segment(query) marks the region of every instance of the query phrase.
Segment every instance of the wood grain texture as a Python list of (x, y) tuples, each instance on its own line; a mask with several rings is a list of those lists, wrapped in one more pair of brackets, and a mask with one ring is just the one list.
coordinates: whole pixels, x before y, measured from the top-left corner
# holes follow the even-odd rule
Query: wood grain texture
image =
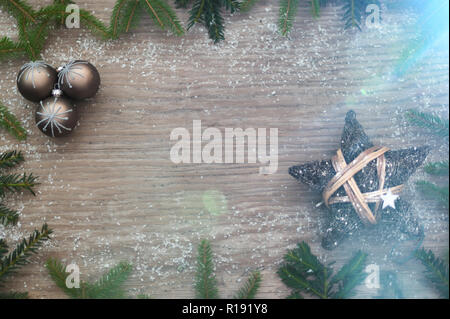
[[(116, 41), (104, 42), (81, 30), (61, 30), (51, 34), (43, 56), (48, 63), (58, 66), (72, 58), (86, 59), (96, 65), (102, 77), (102, 88), (93, 100), (78, 103), (81, 115), (79, 128), (67, 138), (52, 140), (40, 133), (33, 123), (35, 105), (22, 100), (15, 87), (15, 77), (25, 59), (0, 62), (0, 98), (24, 123), (30, 135), (26, 143), (18, 143), (2, 132), (1, 150), (21, 148), (28, 158), (23, 168), (41, 177), (37, 196), (24, 195), (12, 198), (11, 205), (21, 209), (21, 226), (1, 231), (10, 239), (18, 238), (46, 221), (54, 231), (54, 239), (7, 284), (13, 289), (29, 291), (32, 298), (64, 298), (62, 294), (51, 281), (42, 265), (48, 256), (79, 264), (84, 279), (96, 279), (109, 267), (122, 260), (129, 260), (136, 268), (127, 284), (131, 295), (146, 293), (155, 298), (185, 298), (194, 296), (193, 285), (196, 247), (202, 237), (210, 239), (215, 256), (220, 294), (224, 297), (232, 297), (251, 270), (259, 269), (263, 276), (259, 298), (284, 298), (289, 292), (275, 274), (286, 250), (302, 240), (311, 244), (313, 251), (326, 261), (336, 260), (339, 267), (360, 247), (369, 253), (369, 262), (379, 264), (383, 270), (396, 270), (408, 297), (437, 297), (423, 280), (423, 270), (414, 259), (398, 266), (388, 257), (394, 243), (380, 240), (374, 231), (349, 240), (331, 253), (319, 247), (326, 211), (314, 205), (320, 201), (320, 195), (299, 184), (287, 174), (289, 166), (307, 161), (330, 158), (338, 146), (346, 111), (353, 109), (375, 143), (395, 149), (424, 144), (433, 145), (430, 161), (448, 155), (448, 141), (443, 143), (406, 123), (403, 111), (415, 107), (448, 116), (448, 50), (428, 50), (425, 58), (400, 77), (393, 73), (402, 62), (401, 55), (416, 35), (413, 15), (400, 12), (386, 12), (381, 29), (344, 33), (338, 7), (326, 7), (319, 19), (311, 18), (307, 7), (302, 4), (290, 38), (284, 38), (276, 33), (277, 1), (260, 1), (250, 13), (226, 16), (226, 42), (214, 46), (208, 39), (204, 28), (196, 26), (180, 39), (159, 30), (147, 16), (136, 30)], [(192, 120), (201, 120), (203, 128), (279, 128), (279, 165), (277, 174), (258, 175), (259, 164), (174, 164), (170, 159), (170, 133), (174, 128), (184, 127), (192, 131)], [(425, 246), (440, 252), (448, 248), (448, 211), (416, 194), (412, 181), (425, 175), (420, 170), (406, 186), (404, 196), (413, 203), (426, 231)], [(115, 1), (78, 1), (82, 6), (107, 21)], [(0, 12), (0, 33), (14, 36), (13, 20)], [(372, 298), (378, 291), (360, 286), (356, 297)], [(411, 251), (412, 243), (405, 241), (397, 246), (404, 255)], [(187, 20), (186, 11), (176, 10), (183, 22)], [(36, 7), (47, 2), (34, 0)], [(212, 201), (217, 209), (208, 211)]]

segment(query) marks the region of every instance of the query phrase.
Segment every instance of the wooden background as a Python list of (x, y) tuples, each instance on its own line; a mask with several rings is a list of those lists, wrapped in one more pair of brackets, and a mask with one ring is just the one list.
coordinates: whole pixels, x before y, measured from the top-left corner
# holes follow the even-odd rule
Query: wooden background
[[(43, 56), (48, 63), (58, 66), (72, 59), (86, 59), (96, 65), (102, 76), (102, 88), (94, 99), (78, 104), (81, 115), (79, 128), (69, 137), (56, 140), (46, 138), (34, 125), (34, 105), (21, 98), (15, 86), (16, 75), (25, 58), (0, 62), (0, 100), (22, 120), (30, 135), (26, 142), (20, 144), (3, 131), (0, 149), (22, 149), (28, 159), (21, 169), (40, 176), (37, 197), (26, 194), (8, 199), (9, 205), (21, 211), (20, 225), (12, 228), (0, 228), (0, 232), (11, 244), (46, 221), (54, 231), (53, 238), (34, 259), (6, 284), (14, 290), (28, 290), (32, 298), (61, 298), (65, 297), (51, 281), (43, 265), (49, 256), (80, 265), (82, 279), (94, 280), (110, 267), (123, 259), (132, 262), (136, 269), (126, 285), (131, 295), (146, 293), (155, 298), (186, 298), (194, 296), (193, 284), (196, 248), (201, 238), (210, 238), (215, 255), (216, 271), (221, 296), (230, 298), (252, 270), (259, 269), (264, 277), (258, 298), (284, 298), (289, 292), (277, 277), (276, 271), (287, 248), (293, 248), (298, 241), (306, 241), (324, 261), (337, 260), (338, 267), (360, 247), (369, 253), (369, 262), (396, 273), (407, 298), (431, 298), (437, 296), (424, 280), (423, 269), (414, 259), (399, 266), (391, 261), (390, 252), (394, 244), (370, 233), (348, 240), (332, 253), (319, 247), (326, 211), (315, 207), (321, 196), (298, 183), (286, 173), (291, 165), (308, 161), (329, 158), (337, 148), (346, 112), (352, 108), (374, 142), (396, 149), (425, 144), (433, 145), (431, 161), (448, 155), (448, 141), (440, 141), (405, 123), (404, 111), (412, 107), (448, 116), (448, 50), (429, 50), (423, 59), (399, 77), (393, 72), (402, 64), (402, 55), (416, 35), (415, 15), (407, 12), (384, 12), (381, 28), (358, 33), (343, 31), (339, 7), (326, 8), (319, 19), (312, 19), (307, 8), (302, 4), (290, 38), (281, 37), (276, 32), (277, 1), (260, 1), (249, 14), (226, 15), (226, 41), (218, 45), (212, 44), (201, 26), (196, 26), (181, 39), (159, 30), (147, 16), (135, 31), (115, 41), (105, 42), (82, 30), (59, 30), (51, 34)], [(170, 159), (170, 132), (179, 126), (192, 130), (192, 120), (202, 120), (203, 127), (279, 128), (279, 167), (276, 175), (258, 175), (259, 164), (173, 164)], [(440, 253), (448, 249), (448, 211), (433, 201), (427, 201), (415, 192), (412, 180), (425, 176), (421, 169), (410, 182), (403, 195), (413, 203), (426, 231), (425, 246)], [(106, 22), (109, 17), (114, 0), (78, 1), (81, 7), (92, 10)], [(0, 16), (0, 34), (16, 37), (14, 20), (3, 12)], [(360, 286), (355, 297), (370, 299), (379, 291)], [(398, 250), (405, 257), (411, 252), (411, 244), (402, 240)], [(188, 20), (186, 10), (176, 10), (182, 22)], [(51, 1), (34, 1), (36, 8)]]

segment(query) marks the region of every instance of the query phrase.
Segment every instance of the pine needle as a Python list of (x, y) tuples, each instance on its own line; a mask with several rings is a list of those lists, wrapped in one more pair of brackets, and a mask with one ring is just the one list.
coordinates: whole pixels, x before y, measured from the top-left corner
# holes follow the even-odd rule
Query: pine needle
[(24, 53), (24, 48), (18, 43), (13, 41), (7, 37), (4, 37), (0, 39), (0, 60), (8, 58), (17, 56)]
[(17, 211), (10, 210), (10, 209), (5, 206), (1, 203), (0, 204), (0, 224), (5, 226), (12, 225), (16, 225), (18, 221), (19, 217), (19, 215)]
[(180, 36), (184, 34), (184, 30), (175, 13), (165, 0), (140, 0), (141, 7), (144, 8), (159, 27), (163, 29), (167, 28), (171, 30), (173, 34)]
[(33, 189), (33, 187), (37, 185), (36, 181), (37, 179), (32, 173), (28, 175), (25, 173), (22, 175), (18, 174), (0, 175), (0, 197), (2, 197), (8, 192), (18, 192), (22, 190), (26, 190), (35, 195), (36, 195)]
[(449, 137), (449, 121), (445, 120), (438, 116), (430, 113), (426, 113), (418, 111), (419, 110), (409, 109), (406, 114), (407, 119), (414, 125), (426, 129), (431, 133), (438, 136), (443, 137)]
[(320, 0), (310, 0), (311, 9), (311, 13), (314, 19), (315, 18), (319, 18), (320, 16)]
[(242, 12), (246, 12), (250, 11), (253, 6), (260, 0), (243, 0), (240, 5), (240, 9)]
[(27, 136), (26, 130), (23, 128), (21, 124), (17, 119), (5, 106), (0, 103), (0, 127), (1, 127), (6, 130), (17, 139), (20, 140), (25, 140)]
[(65, 271), (66, 266), (56, 259), (50, 258), (45, 264), (50, 276), (57, 286), (69, 297), (75, 299), (114, 299), (125, 298), (125, 293), (122, 288), (123, 283), (127, 280), (132, 270), (131, 264), (124, 262), (122, 262), (112, 268), (96, 282), (92, 284), (86, 282), (80, 281), (80, 288), (67, 288), (66, 281), (69, 274)]
[(8, 152), (4, 152), (0, 154), (0, 169), (5, 169), (12, 168), (18, 165), (24, 161), (24, 159), (23, 155), (21, 151), (10, 151)]
[(308, 244), (302, 241), (295, 249), (288, 251), (284, 258), (284, 264), (279, 268), (278, 273), (282, 281), (293, 290), (289, 298), (294, 299), (303, 298), (303, 294), (312, 294), (322, 299), (337, 298), (348, 298), (351, 294), (356, 286), (360, 284), (365, 278), (364, 267), (367, 255), (359, 251), (354, 256), (348, 263), (344, 265), (336, 275), (332, 277), (333, 270), (327, 266), (323, 265), (316, 256), (312, 253)]
[(279, 32), (284, 36), (288, 36), (287, 35), (290, 31), (292, 27), (293, 22), (297, 13), (299, 2), (299, 0), (280, 0), (279, 18), (278, 25)]
[(259, 272), (253, 272), (247, 280), (245, 284), (243, 285), (235, 296), (236, 299), (254, 299), (255, 296), (259, 288), (261, 281), (261, 276)]
[(441, 187), (436, 185), (436, 184), (426, 181), (421, 180), (416, 182), (416, 185), (419, 191), (423, 193), (427, 198), (431, 199), (438, 200), (443, 204), (444, 204), (447, 209), (449, 208), (449, 187)]
[(448, 159), (443, 161), (437, 162), (432, 162), (425, 165), (424, 168), (425, 172), (431, 175), (442, 176), (448, 176), (449, 174), (449, 163)]
[(29, 297), (27, 292), (17, 292), (1, 293), (0, 291), (0, 299), (28, 299)]
[(422, 262), (426, 269), (427, 273), (427, 277), (434, 286), (439, 292), (441, 297), (448, 299), (449, 297), (449, 264), (444, 262), (443, 260), (435, 256), (431, 250), (426, 250), (422, 248), (415, 251), (415, 257)]
[(122, 262), (117, 265), (109, 270), (109, 272), (102, 276), (95, 284), (91, 285), (88, 293), (91, 298), (100, 299), (111, 299), (111, 298), (115, 299), (124, 298), (125, 294), (122, 288), (123, 283), (127, 280), (132, 271), (132, 265), (126, 262)]
[(35, 13), (31, 6), (25, 1), (21, 0), (0, 0), (0, 6), (4, 7), (6, 11), (7, 11), (11, 14), (17, 19), (23, 19), (28, 22), (32, 23), (36, 23), (37, 22), (35, 18), (34, 17)]
[(36, 230), (27, 238), (29, 239), (24, 239), (17, 245), (15, 249), (0, 261), (0, 281), (4, 280), (6, 276), (14, 272), (19, 267), (24, 265), (28, 262), (28, 258), (32, 253), (36, 253), (37, 249), (47, 240), (50, 239), (50, 235), (53, 231), (49, 229), (47, 224), (44, 224), (40, 231)]
[(106, 39), (110, 38), (110, 34), (108, 29), (104, 23), (88, 11), (83, 9), (80, 9), (80, 17), (81, 23), (85, 25), (92, 33), (96, 34), (101, 37), (101, 38)]
[(196, 297), (202, 299), (217, 299), (218, 295), (217, 282), (214, 273), (214, 268), (212, 260), (212, 253), (211, 249), (210, 244), (207, 240), (202, 240), (198, 248), (198, 254), (196, 272), (196, 282), (195, 287), (196, 293)]

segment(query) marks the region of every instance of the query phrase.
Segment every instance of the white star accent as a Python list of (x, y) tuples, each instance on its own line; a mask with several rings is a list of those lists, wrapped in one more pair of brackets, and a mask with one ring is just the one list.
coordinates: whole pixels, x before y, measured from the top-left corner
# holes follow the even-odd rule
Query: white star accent
[(71, 128), (66, 127), (57, 120), (68, 120), (68, 117), (64, 115), (73, 111), (72, 109), (65, 111), (61, 112), (61, 106), (57, 107), (56, 106), (57, 101), (57, 97), (55, 97), (54, 102), (49, 106), (50, 103), (47, 104), (48, 108), (45, 107), (42, 101), (40, 103), (44, 112), (38, 112), (36, 113), (44, 118), (35, 125), (39, 126), (42, 122), (47, 122), (42, 130), (46, 132), (49, 125), (52, 133), (52, 137), (55, 137), (54, 132), (54, 128), (58, 129), (58, 130), (61, 135), (63, 129), (68, 130), (66, 131), (71, 131)]
[(383, 201), (383, 204), (382, 209), (384, 209), (388, 206), (393, 208), (393, 209), (397, 208), (395, 206), (395, 200), (399, 197), (398, 195), (394, 195), (391, 191), (391, 189), (389, 189), (385, 195), (382, 195), (380, 196)]

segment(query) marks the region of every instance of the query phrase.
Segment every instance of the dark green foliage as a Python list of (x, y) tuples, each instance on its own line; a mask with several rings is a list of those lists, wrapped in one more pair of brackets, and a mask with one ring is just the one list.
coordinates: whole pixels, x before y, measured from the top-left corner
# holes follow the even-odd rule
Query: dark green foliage
[(0, 299), (28, 299), (28, 293), (26, 292), (17, 292), (1, 293), (0, 291)]
[(0, 155), (0, 169), (12, 168), (16, 166), (24, 161), (24, 158), (22, 152), (12, 151), (8, 151), (10, 152), (5, 152), (1, 154)]
[[(425, 172), (431, 175), (446, 177), (447, 181), (445, 186), (438, 186), (437, 184), (427, 181), (421, 180), (416, 182), (418, 190), (423, 193), (426, 197), (440, 201), (448, 210), (449, 206), (449, 189), (448, 185), (449, 165), (448, 159), (443, 161), (428, 163), (424, 168)], [(430, 113), (426, 113), (415, 110), (408, 110), (406, 116), (410, 123), (419, 127), (424, 128), (434, 135), (440, 138), (448, 138), (449, 134), (449, 121)]]
[[(17, 119), (5, 106), (0, 103), (0, 127), (6, 130), (17, 139), (20, 140), (25, 140), (27, 136), (27, 134), (25, 130)], [(1, 52), (1, 47), (0, 50)]]
[(239, 299), (254, 299), (257, 292), (259, 288), (261, 281), (261, 276), (259, 272), (255, 272), (251, 274), (251, 275), (240, 289), (234, 298)]
[(345, 29), (354, 28), (361, 30), (361, 26), (362, 20), (365, 15), (365, 11), (368, 4), (376, 2), (371, 0), (344, 0), (343, 11), (343, 19), (345, 23)]
[(18, 224), (17, 223), (19, 218), (19, 214), (15, 211), (11, 210), (5, 206), (1, 203), (0, 204), (0, 224), (6, 226), (11, 224), (12, 225)]
[(364, 272), (365, 261), (367, 257), (365, 253), (358, 251), (347, 264), (342, 267), (336, 275), (332, 276), (333, 271), (330, 267), (331, 263), (327, 265), (322, 264), (316, 256), (312, 253), (308, 244), (302, 241), (295, 249), (288, 251), (284, 258), (284, 264), (279, 268), (278, 273), (281, 279), (286, 285), (292, 289), (292, 294), (288, 297), (291, 299), (303, 298), (303, 294), (313, 295), (322, 299), (337, 298), (347, 298), (351, 296), (354, 288), (362, 282), (366, 276)]
[(8, 192), (18, 192), (22, 190), (26, 190), (30, 192), (35, 195), (33, 188), (36, 184), (36, 177), (32, 173), (28, 175), (26, 173), (22, 174), (16, 174), (0, 175), (0, 197), (2, 197)]
[[(75, 2), (68, 0), (54, 0), (52, 4), (35, 11), (25, 0), (0, 0), (0, 5), (8, 12), (16, 18), (19, 32), (19, 40), (15, 42), (6, 37), (0, 39), (0, 59), (25, 54), (32, 60), (38, 60), (45, 44), (50, 29), (56, 25), (63, 26), (66, 18), (70, 13), (65, 12), (66, 6)], [(177, 35), (183, 35), (184, 31), (173, 9), (167, 4), (166, 0), (117, 0), (108, 26), (87, 10), (80, 9), (80, 23), (87, 28), (93, 33), (104, 39), (114, 38), (115, 40), (121, 34), (129, 31), (138, 24), (141, 13), (147, 11), (154, 21), (158, 25), (163, 29), (168, 29)]]
[[(195, 286), (196, 298), (203, 299), (218, 299), (219, 297), (216, 278), (214, 274), (214, 268), (212, 252), (209, 241), (205, 240), (202, 240), (198, 247), (198, 253), (196, 271), (196, 279)], [(234, 298), (243, 299), (253, 299), (255, 296), (259, 288), (261, 280), (261, 274), (258, 272), (253, 272), (244, 284), (236, 294)]]
[[(240, 9), (240, 3), (236, 0), (193, 0), (193, 5), (189, 12), (188, 29), (190, 29), (194, 24), (199, 23), (204, 25), (208, 31), (209, 37), (216, 43), (224, 39), (224, 20), (222, 16), (223, 11), (229, 11), (230, 13), (234, 13)], [(189, 1), (176, 1), (177, 5), (182, 7), (186, 7)]]
[(32, 253), (36, 253), (37, 249), (47, 240), (49, 239), (52, 232), (48, 227), (45, 223), (40, 230), (36, 230), (27, 238), (22, 239), (22, 241), (16, 246), (14, 250), (0, 260), (0, 288), (2, 283), (2, 282), (7, 276), (14, 272), (20, 267), (24, 265), (28, 262), (28, 259)]
[(439, 293), (442, 298), (449, 299), (449, 264), (445, 262), (440, 258), (435, 256), (431, 250), (426, 250), (423, 248), (419, 248), (415, 253), (416, 258), (422, 262), (426, 269), (427, 277)]
[(280, 32), (283, 36), (286, 36), (290, 31), (292, 27), (292, 25), (297, 13), (299, 2), (299, 0), (280, 0), (279, 18), (278, 23), (278, 28)]
[(218, 295), (217, 282), (214, 273), (214, 266), (212, 260), (212, 253), (210, 245), (207, 240), (202, 240), (198, 248), (197, 268), (195, 289), (196, 291), (196, 297), (202, 299), (217, 299)]
[(424, 194), (424, 195), (430, 199), (438, 200), (439, 201), (443, 204), (444, 204), (447, 209), (449, 208), (449, 188), (450, 187), (446, 186), (441, 187), (433, 183), (426, 181), (421, 180), (416, 182), (416, 185), (419, 191)]
[(112, 268), (97, 281), (94, 283), (85, 282), (80, 280), (80, 288), (68, 288), (66, 284), (66, 280), (70, 273), (65, 272), (66, 266), (56, 259), (49, 259), (46, 263), (46, 267), (52, 279), (59, 288), (69, 297), (75, 299), (116, 299), (125, 298), (126, 296), (122, 286), (131, 273), (132, 267), (130, 263), (122, 262)]
[(242, 12), (246, 12), (250, 10), (255, 4), (255, 3), (259, 1), (260, 0), (243, 0), (240, 5), (240, 9)]
[(424, 167), (425, 172), (431, 175), (442, 176), (448, 176), (449, 174), (449, 162), (448, 160), (444, 160), (444, 161), (428, 163)]
[(414, 125), (426, 129), (431, 133), (437, 136), (442, 137), (449, 137), (449, 121), (442, 118), (434, 114), (421, 112), (417, 110), (412, 109), (407, 111), (406, 116), (409, 121)]

